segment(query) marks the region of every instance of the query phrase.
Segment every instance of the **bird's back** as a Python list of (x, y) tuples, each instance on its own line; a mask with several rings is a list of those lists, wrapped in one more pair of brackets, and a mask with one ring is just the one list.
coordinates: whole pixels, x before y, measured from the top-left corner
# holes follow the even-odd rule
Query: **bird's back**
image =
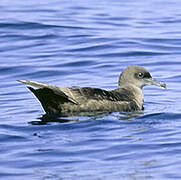
[(42, 105), (46, 113), (64, 113), (85, 112), (106, 111), (106, 112), (129, 111), (141, 110), (140, 109), (140, 108), (134, 100), (134, 95), (131, 91), (127, 90), (129, 89), (121, 88), (110, 91), (105, 90), (97, 88), (93, 88), (85, 87), (84, 88), (78, 87), (60, 87), (52, 86), (50, 87), (44, 87), (36, 90), (32, 88), (29, 88), (35, 95), (38, 98)]

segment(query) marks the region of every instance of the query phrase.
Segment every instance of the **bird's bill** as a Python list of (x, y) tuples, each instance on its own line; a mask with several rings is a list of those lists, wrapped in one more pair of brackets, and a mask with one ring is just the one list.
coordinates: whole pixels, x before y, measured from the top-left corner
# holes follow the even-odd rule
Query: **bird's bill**
[(156, 81), (155, 79), (149, 78), (150, 79), (146, 79), (146, 85), (154, 85), (165, 88), (166, 90), (167, 86), (165, 83)]

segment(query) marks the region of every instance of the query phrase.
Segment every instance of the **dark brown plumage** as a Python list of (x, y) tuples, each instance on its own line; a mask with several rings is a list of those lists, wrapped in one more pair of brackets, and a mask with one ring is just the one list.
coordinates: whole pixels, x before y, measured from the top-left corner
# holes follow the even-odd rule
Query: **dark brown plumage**
[(142, 110), (143, 106), (143, 97), (142, 88), (146, 85), (155, 85), (160, 86), (166, 88), (166, 84), (158, 82), (152, 79), (151, 75), (145, 68), (138, 66), (128, 66), (121, 74), (119, 80), (119, 84), (117, 89), (110, 91), (105, 90), (97, 88), (82, 87), (59, 87), (40, 83), (32, 81), (22, 80), (18, 81), (38, 88), (39, 89), (35, 89), (31, 87), (28, 87), (33, 94), (38, 98), (44, 109), (46, 113), (51, 114), (59, 114), (63, 113), (64, 114), (84, 112), (95, 112), (99, 111), (104, 112), (114, 112), (133, 111)]

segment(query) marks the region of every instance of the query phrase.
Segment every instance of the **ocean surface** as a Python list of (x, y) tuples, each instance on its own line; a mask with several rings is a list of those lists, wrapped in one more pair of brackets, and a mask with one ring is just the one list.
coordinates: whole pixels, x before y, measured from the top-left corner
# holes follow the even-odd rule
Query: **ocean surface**
[[(84, 0), (67, 1), (63, 0), (48, 0), (44, 1), (30, 0), (22, 1), (0, 0), (1, 13), (0, 20), (0, 179), (7, 180), (100, 180), (154, 180), (181, 179), (181, 74), (181, 0), (175, 0), (133, 0), (124, 0), (118, 1), (104, 0), (100, 1)], [(122, 70), (129, 65), (139, 65), (147, 68), (155, 79), (167, 83), (168, 88), (164, 89), (154, 86), (144, 87), (144, 108), (143, 112), (125, 113), (94, 114), (90, 116), (61, 117), (57, 118), (50, 117), (45, 120), (41, 120), (45, 113), (39, 103), (27, 88), (15, 80), (22, 79), (32, 80), (60, 86), (67, 86), (96, 87), (110, 90), (117, 87), (118, 78)]]

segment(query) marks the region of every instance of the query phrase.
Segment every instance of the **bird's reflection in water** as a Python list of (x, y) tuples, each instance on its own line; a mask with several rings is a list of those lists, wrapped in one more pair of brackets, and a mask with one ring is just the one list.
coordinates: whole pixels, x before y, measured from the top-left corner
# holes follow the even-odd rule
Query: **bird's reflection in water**
[(110, 115), (115, 118), (115, 117), (119, 120), (130, 120), (133, 118), (138, 117), (144, 114), (142, 113), (144, 112), (138, 111), (136, 112), (102, 112), (98, 113), (92, 112), (86, 113), (88, 112), (84, 112), (77, 114), (72, 114), (68, 115), (60, 114), (45, 114), (40, 117), (36, 118), (38, 119), (30, 122), (29, 123), (29, 124), (36, 125), (45, 125), (52, 122), (63, 123), (73, 122), (88, 121), (95, 120), (107, 117)]
[(63, 123), (72, 122), (76, 122), (80, 121), (76, 118), (66, 117), (67, 116), (53, 115), (46, 114), (42, 115), (43, 116), (36, 118), (38, 119), (30, 122), (29, 123), (29, 124), (36, 125), (45, 125), (52, 122)]
[(132, 120), (134, 118), (139, 117), (145, 114), (141, 111), (136, 111), (134, 112), (125, 112), (121, 113), (121, 112), (117, 114), (117, 118), (120, 120)]

